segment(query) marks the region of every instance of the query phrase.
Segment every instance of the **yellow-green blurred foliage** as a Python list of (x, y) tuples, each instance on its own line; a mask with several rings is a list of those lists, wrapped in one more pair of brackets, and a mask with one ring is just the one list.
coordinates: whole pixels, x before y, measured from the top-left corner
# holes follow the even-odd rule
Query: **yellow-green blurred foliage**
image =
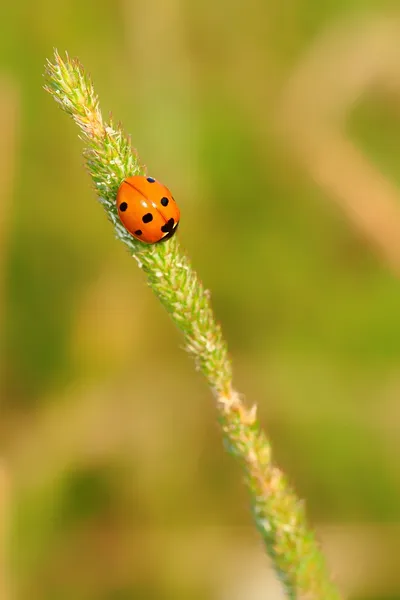
[(211, 395), (180, 346), (180, 337), (147, 287), (136, 263), (115, 240), (85, 172), (77, 130), (42, 89), (43, 64), (54, 48), (78, 56), (93, 78), (104, 110), (123, 122), (149, 171), (171, 188), (183, 211), (179, 236), (211, 294), (234, 358), (235, 383), (251, 402), (259, 402), (260, 417), (273, 441), (276, 458), (306, 502), (338, 581), (352, 598), (400, 598), (400, 511), (400, 296), (399, 292), (400, 196), (400, 14), (398, 2), (345, 0), (231, 1), (139, 0), (4, 0), (1, 7), (0, 122), (0, 301), (1, 347), (0, 600), (124, 600), (177, 599), (254, 600), (279, 597), (279, 586), (267, 570), (236, 465), (223, 451)]

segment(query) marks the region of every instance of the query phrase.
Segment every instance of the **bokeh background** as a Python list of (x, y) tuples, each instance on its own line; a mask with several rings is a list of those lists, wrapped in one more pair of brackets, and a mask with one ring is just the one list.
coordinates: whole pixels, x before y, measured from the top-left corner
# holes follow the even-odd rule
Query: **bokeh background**
[(272, 440), (276, 458), (306, 502), (333, 571), (348, 599), (400, 599), (400, 168), (400, 5), (382, 0), (197, 1), (183, 0), (42, 0), (5, 2), (1, 5), (0, 126), (0, 327), (1, 334), (0, 593), (1, 600), (204, 600), (277, 600), (283, 597), (253, 528), (239, 469), (224, 452), (210, 392), (181, 348), (182, 340), (144, 282), (143, 275), (114, 235), (97, 201), (84, 167), (76, 128), (42, 89), (43, 64), (55, 48), (79, 57), (94, 79), (103, 110), (124, 123), (150, 173), (170, 186), (182, 209), (179, 235), (207, 287), (229, 343), (235, 370), (235, 384), (251, 402), (258, 402), (261, 419)]

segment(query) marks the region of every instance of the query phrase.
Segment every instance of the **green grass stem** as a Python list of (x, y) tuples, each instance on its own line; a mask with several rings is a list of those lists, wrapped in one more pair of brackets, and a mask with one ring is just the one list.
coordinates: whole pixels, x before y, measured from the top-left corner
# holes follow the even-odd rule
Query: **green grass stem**
[(127, 176), (147, 174), (136, 153), (131, 147), (130, 138), (125, 135), (120, 125), (103, 119), (92, 83), (77, 59), (63, 58), (55, 51), (54, 61), (46, 64), (46, 89), (78, 126), (84, 145), (85, 160), (100, 201), (114, 227), (116, 237), (125, 244), (145, 274), (149, 285), (184, 336), (186, 350), (193, 356), (196, 366), (203, 374), (215, 397), (219, 419), (228, 451), (236, 457), (241, 466), (250, 496), (253, 516), (275, 570), (283, 584), (288, 598), (306, 600), (339, 600), (340, 595), (330, 578), (325, 561), (313, 532), (308, 526), (303, 502), (298, 499), (282, 472), (272, 462), (270, 444), (257, 419), (255, 407), (248, 409), (232, 385), (232, 366), (220, 326), (215, 320), (207, 292), (180, 246), (177, 235), (164, 243), (148, 246), (133, 238), (120, 223), (116, 208), (116, 195), (120, 184)]

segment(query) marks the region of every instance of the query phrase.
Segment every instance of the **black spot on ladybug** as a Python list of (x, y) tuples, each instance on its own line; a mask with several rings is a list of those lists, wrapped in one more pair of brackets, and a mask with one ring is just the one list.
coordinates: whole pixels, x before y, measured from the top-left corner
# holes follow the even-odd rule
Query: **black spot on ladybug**
[(134, 232), (136, 234), (134, 235), (141, 236), (142, 234), (142, 230), (139, 229)]
[(148, 223), (152, 221), (153, 219), (153, 215), (150, 213), (146, 213), (142, 218), (143, 223)]
[(176, 232), (178, 228), (179, 222), (177, 222), (167, 234), (163, 236), (159, 242), (164, 242), (168, 240), (172, 237), (173, 237)]
[(161, 227), (161, 231), (164, 233), (166, 233), (170, 232), (173, 228), (174, 224), (174, 220), (175, 219), (171, 218)]
[(162, 206), (166, 207), (168, 205), (169, 201), (167, 197), (163, 197), (161, 200), (161, 202)]
[(128, 206), (128, 204), (126, 202), (122, 202), (119, 207), (119, 208), (121, 212), (125, 212), (127, 210)]
[(150, 183), (154, 183), (155, 181), (155, 179), (151, 177), (147, 177), (147, 181)]

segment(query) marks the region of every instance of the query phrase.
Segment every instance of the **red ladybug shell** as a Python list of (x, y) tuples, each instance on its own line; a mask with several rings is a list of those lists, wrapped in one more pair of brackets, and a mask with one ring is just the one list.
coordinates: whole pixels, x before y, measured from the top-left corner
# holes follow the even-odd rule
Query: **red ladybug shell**
[(119, 216), (122, 223), (132, 236), (141, 241), (150, 244), (166, 240), (173, 236), (177, 229), (180, 218), (180, 211), (170, 191), (164, 186), (151, 177), (139, 176), (132, 176), (122, 181), (117, 194), (117, 207)]

